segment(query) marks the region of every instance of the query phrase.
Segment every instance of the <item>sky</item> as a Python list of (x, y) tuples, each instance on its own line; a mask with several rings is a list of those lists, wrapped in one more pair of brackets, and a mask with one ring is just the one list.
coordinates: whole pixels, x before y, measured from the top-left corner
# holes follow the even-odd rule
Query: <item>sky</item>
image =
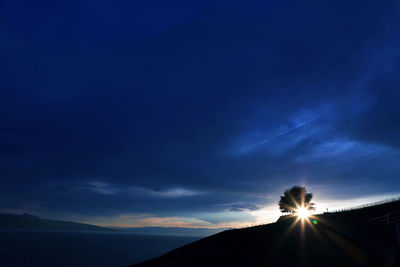
[(400, 191), (400, 4), (396, 0), (259, 1), (77, 0), (61, 1), (5, 0), (0, 2), (0, 212), (29, 213), (51, 218), (118, 226), (170, 226), (215, 228), (246, 226), (271, 222), (279, 217), (278, 201), (284, 190), (294, 185), (305, 186), (313, 195), (318, 212), (352, 206), (398, 196)]

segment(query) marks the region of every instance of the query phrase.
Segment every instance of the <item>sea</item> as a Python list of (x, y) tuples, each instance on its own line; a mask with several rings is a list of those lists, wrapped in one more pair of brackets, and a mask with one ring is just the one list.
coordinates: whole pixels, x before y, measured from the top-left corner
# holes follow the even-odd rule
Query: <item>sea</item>
[(120, 231), (101, 232), (97, 231), (49, 231), (15, 230), (2, 230), (0, 233), (0, 266), (4, 267), (23, 266), (43, 267), (90, 266), (109, 267), (113, 266), (118, 267), (126, 266), (159, 256), (171, 250), (200, 239), (202, 237), (141, 235)]

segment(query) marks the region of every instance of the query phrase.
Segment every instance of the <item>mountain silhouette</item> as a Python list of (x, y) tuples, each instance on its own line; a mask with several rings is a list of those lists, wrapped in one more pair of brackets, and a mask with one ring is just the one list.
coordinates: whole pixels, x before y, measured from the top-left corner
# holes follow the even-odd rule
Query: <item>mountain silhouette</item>
[(29, 214), (15, 215), (17, 214), (0, 214), (0, 229), (15, 229), (38, 230), (74, 230), (79, 231), (112, 231), (112, 229), (107, 228), (89, 224), (78, 223), (76, 222), (64, 221), (45, 219)]

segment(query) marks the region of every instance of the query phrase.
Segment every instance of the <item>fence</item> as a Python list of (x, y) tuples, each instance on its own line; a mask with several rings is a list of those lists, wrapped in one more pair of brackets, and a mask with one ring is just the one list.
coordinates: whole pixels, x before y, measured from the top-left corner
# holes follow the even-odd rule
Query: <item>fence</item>
[(396, 197), (390, 199), (387, 199), (382, 201), (365, 204), (352, 207), (341, 209), (334, 210), (332, 211), (333, 213), (338, 212), (342, 212), (356, 210), (364, 208), (371, 207), (375, 206), (389, 203), (397, 201), (400, 201), (400, 196)]
[(400, 211), (397, 211), (392, 213), (370, 219), (369, 222), (377, 227), (382, 230), (391, 231), (395, 233), (396, 237), (397, 245), (400, 246)]
[(390, 227), (396, 224), (396, 223), (400, 223), (400, 211), (397, 211), (395, 212), (381, 216), (374, 218), (370, 219), (369, 222), (381, 228), (388, 227)]

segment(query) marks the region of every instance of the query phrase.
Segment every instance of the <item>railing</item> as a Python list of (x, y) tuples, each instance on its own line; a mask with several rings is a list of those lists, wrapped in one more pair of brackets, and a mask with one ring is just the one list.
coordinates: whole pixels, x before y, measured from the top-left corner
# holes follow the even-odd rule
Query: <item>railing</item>
[(374, 225), (379, 229), (394, 233), (397, 241), (397, 244), (400, 248), (400, 211), (397, 211), (392, 213), (370, 219), (369, 222), (370, 223)]
[(398, 201), (400, 201), (400, 196), (396, 197), (393, 198), (389, 199), (388, 199), (381, 201), (365, 204), (352, 207), (341, 209), (334, 210), (328, 213), (342, 212), (356, 210), (364, 208), (376, 206), (393, 202)]
[(395, 225), (396, 223), (400, 223), (400, 211), (396, 211), (396, 212), (373, 218), (369, 220), (369, 223), (373, 224), (380, 228), (388, 227), (386, 228), (388, 228)]

